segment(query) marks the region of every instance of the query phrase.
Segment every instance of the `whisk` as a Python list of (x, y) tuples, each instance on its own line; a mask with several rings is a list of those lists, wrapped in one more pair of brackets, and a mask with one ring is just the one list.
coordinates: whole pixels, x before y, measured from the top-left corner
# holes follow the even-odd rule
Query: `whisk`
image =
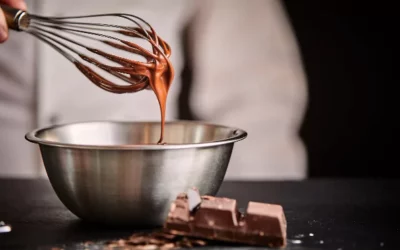
[[(14, 30), (26, 32), (48, 44), (76, 66), (83, 74), (99, 87), (107, 91), (115, 93), (130, 93), (152, 88), (158, 96), (165, 95), (173, 78), (173, 68), (169, 60), (171, 53), (170, 46), (158, 36), (150, 24), (140, 17), (130, 14), (117, 13), (62, 17), (48, 17), (35, 15), (4, 5), (0, 5), (5, 14), (8, 27)], [(98, 18), (114, 18), (128, 23), (126, 26), (115, 23), (92, 22)], [(93, 41), (116, 51), (116, 53), (105, 52), (97, 47), (89, 46), (83, 41)], [(148, 49), (131, 40), (142, 40), (152, 49)], [(156, 83), (161, 80), (164, 84), (164, 88), (157, 90)], [(141, 57), (143, 61), (132, 60), (132, 54)], [(117, 79), (123, 80), (123, 84), (115, 83)], [(121, 56), (122, 52), (126, 54), (131, 58)]]

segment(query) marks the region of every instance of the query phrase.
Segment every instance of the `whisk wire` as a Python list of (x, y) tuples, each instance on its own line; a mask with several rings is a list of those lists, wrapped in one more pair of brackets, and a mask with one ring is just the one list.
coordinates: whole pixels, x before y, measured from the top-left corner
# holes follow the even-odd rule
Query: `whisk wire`
[(151, 37), (143, 26), (135, 20), (133, 18), (135, 18), (141, 21), (147, 25), (151, 30), (154, 35), (154, 31), (149, 23), (137, 16), (129, 14), (112, 13), (110, 14), (106, 14), (86, 15), (77, 16), (59, 17), (47, 17), (36, 15), (30, 15), (33, 20), (36, 18), (36, 19), (48, 22), (52, 22), (55, 23), (57, 22), (65, 24), (74, 24), (89, 25), (96, 26), (111, 27), (125, 29), (129, 30), (133, 30), (132, 28), (125, 26), (114, 25), (98, 23), (73, 22), (71, 21), (60, 21), (58, 20), (75, 19), (89, 18), (100, 17), (108, 17), (112, 16), (124, 18), (134, 23), (142, 30), (143, 30), (149, 40), (153, 38)]
[(62, 55), (71, 62), (74, 63), (76, 62), (76, 59), (70, 54), (66, 52), (58, 46), (48, 40), (53, 40), (54, 43), (55, 41), (49, 37), (46, 37), (46, 36), (35, 31), (30, 31), (32, 32), (28, 32), (37, 38), (50, 46)]
[[(69, 42), (77, 45), (85, 49), (90, 50), (94, 50), (80, 43), (69, 38), (53, 32), (43, 29), (39, 27), (32, 26), (36, 29), (29, 32), (49, 44), (58, 51), (68, 58), (67, 59), (74, 63), (78, 60), (72, 56), (57, 46), (56, 46), (49, 41), (50, 40), (59, 45), (67, 49), (81, 57), (84, 60), (100, 68), (117, 77), (122, 80), (131, 84), (143, 83), (146, 80), (143, 76), (140, 82), (134, 81), (133, 79), (114, 71), (118, 71), (118, 69), (114, 68), (110, 71), (110, 67), (101, 63), (97, 61), (92, 60), (88, 60), (82, 53), (52, 37), (48, 35), (44, 34), (44, 33), (48, 33), (52, 35), (65, 40)], [(36, 30), (42, 31), (43, 33), (37, 32)]]

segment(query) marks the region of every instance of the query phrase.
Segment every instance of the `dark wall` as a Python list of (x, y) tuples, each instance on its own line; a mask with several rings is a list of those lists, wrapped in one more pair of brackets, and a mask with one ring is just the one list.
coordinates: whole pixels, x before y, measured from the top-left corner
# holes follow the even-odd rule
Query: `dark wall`
[(399, 141), (397, 121), (400, 94), (396, 86), (399, 82), (397, 63), (397, 47), (400, 45), (395, 37), (399, 31), (396, 9), (390, 1), (372, 2), (303, 0), (291, 1), (284, 2), (299, 43), (309, 83), (309, 106), (301, 132), (308, 149), (310, 177), (330, 176), (359, 177), (400, 177), (397, 170), (400, 158), (397, 145)]

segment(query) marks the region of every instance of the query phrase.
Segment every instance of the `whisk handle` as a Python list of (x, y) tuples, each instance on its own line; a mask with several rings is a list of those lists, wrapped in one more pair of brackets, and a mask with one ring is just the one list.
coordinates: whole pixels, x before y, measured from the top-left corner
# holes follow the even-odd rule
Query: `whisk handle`
[(6, 21), (9, 28), (17, 31), (21, 31), (26, 30), (29, 26), (30, 20), (29, 16), (25, 11), (14, 8), (7, 5), (1, 4), (0, 3), (0, 7), (3, 11), (6, 18)]

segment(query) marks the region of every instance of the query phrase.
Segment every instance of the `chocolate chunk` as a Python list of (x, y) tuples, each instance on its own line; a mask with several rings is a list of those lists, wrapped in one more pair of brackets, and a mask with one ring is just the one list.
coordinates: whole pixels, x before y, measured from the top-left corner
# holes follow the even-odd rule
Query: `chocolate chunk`
[(198, 190), (193, 188), (188, 190), (187, 194), (189, 206), (189, 211), (192, 212), (201, 204), (202, 200)]
[(175, 235), (162, 232), (154, 232), (153, 231), (152, 236), (155, 237), (167, 240), (173, 240), (177, 238), (177, 236)]
[(260, 203), (256, 202), (249, 202), (246, 214), (244, 218), (244, 224), (247, 231), (251, 231), (255, 232), (260, 235), (267, 235), (275, 237), (286, 238), (286, 219), (283, 210), (282, 206), (278, 205)]
[(159, 248), (162, 250), (173, 249), (175, 248), (175, 244), (173, 243), (167, 243), (163, 245)]
[(197, 246), (205, 246), (207, 243), (205, 241), (201, 240), (192, 240), (192, 243)]
[(166, 222), (171, 230), (184, 231), (185, 231), (189, 232), (190, 230), (188, 222), (189, 222), (190, 217), (189, 204), (188, 204), (186, 196), (179, 195), (177, 199), (171, 204), (169, 214), (168, 213), (168, 218)]
[[(171, 210), (164, 227), (167, 232), (178, 235), (222, 241), (274, 247), (281, 247), (286, 245), (286, 221), (283, 209), (280, 205), (269, 204), (254, 202), (249, 203), (245, 214), (240, 213), (237, 209), (236, 200), (209, 196), (202, 196), (202, 201), (199, 207), (191, 213), (189, 210), (190, 204), (183, 194), (173, 203), (183, 203), (189, 218), (185, 217), (185, 220), (176, 220), (177, 216), (173, 217), (177, 206), (171, 206)], [(185, 242), (182, 242), (182, 246), (187, 246)], [(195, 246), (194, 242), (190, 244)], [(185, 196), (190, 198), (190, 195)]]
[(226, 228), (237, 226), (238, 222), (237, 221), (237, 217), (236, 200), (224, 198), (217, 199), (205, 200), (201, 203), (199, 210), (195, 213), (194, 217), (195, 225), (200, 227), (205, 226), (205, 227)]

